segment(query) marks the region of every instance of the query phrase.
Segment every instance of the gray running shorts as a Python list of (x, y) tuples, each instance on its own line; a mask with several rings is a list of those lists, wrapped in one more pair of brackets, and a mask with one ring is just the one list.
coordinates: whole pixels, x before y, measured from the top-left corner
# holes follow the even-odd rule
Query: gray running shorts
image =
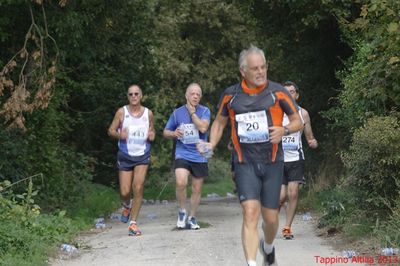
[(279, 203), (279, 199), (282, 181), (284, 162), (275, 162), (273, 163), (235, 163), (234, 170), (235, 168), (235, 179), (238, 196), (240, 202), (251, 199), (255, 199), (260, 201), (262, 206), (271, 209), (278, 209)]

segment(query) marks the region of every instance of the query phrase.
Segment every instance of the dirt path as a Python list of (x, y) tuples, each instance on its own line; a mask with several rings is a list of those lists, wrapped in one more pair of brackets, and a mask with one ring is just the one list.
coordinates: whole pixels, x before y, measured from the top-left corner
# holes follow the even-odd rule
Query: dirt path
[[(91, 266), (123, 266), (127, 265), (144, 266), (159, 266), (172, 265), (176, 266), (197, 265), (218, 265), (241, 266), (246, 265), (242, 248), (240, 235), (242, 218), (240, 206), (235, 198), (231, 199), (204, 199), (199, 209), (198, 218), (200, 222), (208, 223), (210, 227), (204, 227), (199, 230), (176, 230), (176, 203), (149, 205), (143, 205), (140, 215), (139, 226), (143, 233), (141, 237), (128, 237), (127, 230), (127, 225), (116, 221), (106, 221), (113, 227), (100, 233), (84, 235), (80, 238), (91, 248), (81, 251), (79, 257), (67, 260), (55, 259), (50, 264), (54, 266), (64, 265), (69, 266), (80, 265)], [(295, 219), (293, 228), (296, 240), (282, 240), (279, 232), (275, 242), (278, 266), (298, 266), (331, 265), (341, 266), (348, 265), (356, 265), (350, 262), (346, 263), (331, 263), (325, 260), (329, 257), (342, 258), (339, 251), (335, 251), (321, 238), (316, 236), (313, 221), (303, 221), (298, 214)], [(262, 265), (262, 259), (260, 253), (257, 257), (257, 264)], [(285, 220), (282, 211), (280, 217), (281, 224)]]

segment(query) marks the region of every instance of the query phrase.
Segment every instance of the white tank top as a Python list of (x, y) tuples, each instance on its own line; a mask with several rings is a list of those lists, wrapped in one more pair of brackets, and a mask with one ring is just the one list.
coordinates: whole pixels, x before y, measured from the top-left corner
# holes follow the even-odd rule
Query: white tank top
[[(282, 147), (284, 151), (284, 162), (291, 162), (295, 161), (304, 160), (304, 155), (302, 147), (302, 139), (301, 141), (303, 130), (301, 130), (282, 137)], [(285, 113), (283, 119), (282, 125), (284, 126), (289, 124), (289, 120), (287, 115)], [(302, 116), (301, 108), (299, 106), (299, 114), (304, 125), (304, 120)]]
[(135, 117), (131, 115), (126, 105), (123, 107), (124, 113), (123, 120), (121, 125), (118, 131), (126, 129), (128, 133), (128, 138), (125, 140), (120, 140), (118, 144), (121, 151), (130, 155), (131, 156), (141, 156), (150, 150), (150, 145), (147, 139), (148, 138), (149, 124), (149, 110), (145, 107), (143, 114), (139, 117)]

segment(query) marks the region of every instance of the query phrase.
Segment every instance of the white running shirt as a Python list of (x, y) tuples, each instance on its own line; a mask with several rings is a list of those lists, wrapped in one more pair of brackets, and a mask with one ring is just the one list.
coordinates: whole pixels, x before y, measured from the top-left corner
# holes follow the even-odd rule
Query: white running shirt
[(119, 133), (122, 129), (126, 129), (128, 132), (128, 138), (125, 140), (120, 140), (118, 144), (121, 151), (130, 155), (131, 156), (141, 156), (150, 150), (150, 145), (147, 139), (148, 138), (149, 124), (149, 110), (145, 107), (143, 114), (139, 117), (135, 117), (131, 115), (127, 107), (128, 106), (123, 106), (124, 112), (123, 121), (118, 131)]
[[(282, 137), (282, 147), (284, 151), (284, 162), (291, 162), (295, 161), (304, 160), (304, 153), (302, 147), (302, 142), (301, 138), (302, 136), (303, 130), (299, 130), (301, 131), (298, 131)], [(282, 125), (285, 126), (289, 124), (289, 120), (287, 115), (285, 113), (283, 119)], [(299, 106), (299, 114), (304, 125), (304, 120), (302, 116), (301, 108)]]

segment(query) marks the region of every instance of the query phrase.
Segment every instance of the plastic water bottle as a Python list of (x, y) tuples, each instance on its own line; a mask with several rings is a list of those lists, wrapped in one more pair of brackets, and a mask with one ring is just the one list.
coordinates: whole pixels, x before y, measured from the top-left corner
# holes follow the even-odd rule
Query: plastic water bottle
[(119, 222), (121, 215), (122, 214), (117, 213), (113, 213), (110, 215), (110, 219), (113, 220), (118, 220)]
[(95, 224), (100, 223), (105, 223), (105, 222), (104, 218), (98, 218), (94, 220)]
[(207, 158), (207, 159), (212, 157), (213, 153), (212, 149), (209, 148), (207, 144), (203, 141), (199, 141), (198, 144), (198, 148), (200, 153), (203, 157)]
[(312, 217), (310, 213), (311, 212), (307, 212), (303, 214), (302, 219), (304, 221), (308, 221), (312, 219)]
[(342, 252), (342, 256), (348, 258), (352, 258), (353, 256), (357, 256), (357, 253), (353, 250), (345, 250), (343, 251)]
[(148, 214), (147, 217), (148, 218), (151, 220), (153, 220), (157, 218), (157, 214), (153, 212), (152, 212)]
[(102, 229), (106, 228), (106, 226), (104, 218), (99, 218), (95, 219), (95, 228), (98, 229)]
[[(177, 128), (181, 130), (181, 132), (184, 132), (184, 123), (180, 123), (179, 127)], [(182, 137), (178, 137), (179, 140), (182, 140), (184, 138)]]
[(60, 249), (63, 253), (67, 255), (67, 257), (75, 257), (79, 255), (79, 251), (74, 245), (66, 244), (62, 244), (60, 248)]
[(381, 255), (382, 255), (388, 256), (395, 255), (399, 254), (399, 248), (393, 248), (385, 247), (387, 248), (383, 248), (381, 251)]
[(219, 194), (215, 193), (210, 193), (212, 194), (207, 194), (207, 198), (219, 198), (220, 197)]
[(228, 198), (232, 198), (237, 197), (235, 195), (229, 192), (227, 192), (226, 195)]

